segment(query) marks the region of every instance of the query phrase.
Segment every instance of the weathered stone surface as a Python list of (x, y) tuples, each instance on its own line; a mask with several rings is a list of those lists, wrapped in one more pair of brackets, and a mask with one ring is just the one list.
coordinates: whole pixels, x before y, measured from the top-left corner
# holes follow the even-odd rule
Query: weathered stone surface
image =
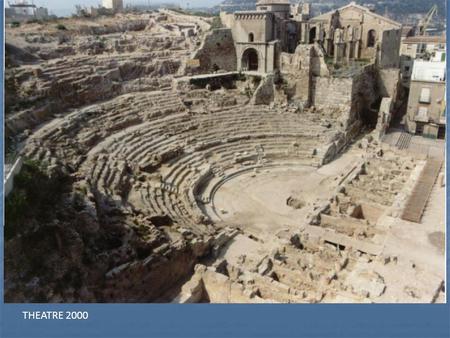
[(208, 73), (220, 70), (225, 71), (234, 71), (237, 67), (236, 52), (232, 35), (231, 34), (231, 30), (224, 28), (220, 29), (214, 29), (206, 34), (198, 50), (193, 54), (192, 59), (199, 61), (199, 66), (196, 72), (201, 73)]

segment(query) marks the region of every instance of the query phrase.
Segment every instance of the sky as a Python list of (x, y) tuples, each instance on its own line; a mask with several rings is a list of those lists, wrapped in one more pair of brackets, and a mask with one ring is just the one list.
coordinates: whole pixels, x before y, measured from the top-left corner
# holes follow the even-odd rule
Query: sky
[[(76, 5), (77, 4), (85, 6), (97, 6), (101, 4), (102, 0), (34, 0), (35, 4), (40, 7), (47, 7), (50, 13), (60, 16), (69, 15), (73, 13)], [(132, 4), (146, 4), (171, 3), (179, 5), (185, 8), (188, 3), (190, 7), (207, 7), (215, 5), (221, 2), (221, 0), (149, 0), (125, 0), (123, 5)]]

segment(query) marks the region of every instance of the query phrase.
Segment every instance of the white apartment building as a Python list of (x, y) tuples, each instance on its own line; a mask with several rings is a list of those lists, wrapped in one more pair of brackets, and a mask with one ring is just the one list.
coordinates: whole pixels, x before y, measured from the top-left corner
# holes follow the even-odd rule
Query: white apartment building
[(420, 60), (414, 60), (411, 79), (406, 118), (406, 127), (409, 132), (418, 135), (422, 135), (425, 137), (445, 139), (445, 127), (446, 121), (445, 117), (446, 99), (446, 74), (445, 51), (441, 51), (428, 61)]

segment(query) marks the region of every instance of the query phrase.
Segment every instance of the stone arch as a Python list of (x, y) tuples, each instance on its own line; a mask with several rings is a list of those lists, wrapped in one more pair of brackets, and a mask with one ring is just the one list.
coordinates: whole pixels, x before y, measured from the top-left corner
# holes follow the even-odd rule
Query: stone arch
[(334, 28), (330, 28), (327, 43), (328, 41), (327, 46), (328, 46), (327, 53), (330, 56), (334, 56), (334, 39), (333, 41), (334, 35)]
[(309, 32), (309, 42), (310, 44), (314, 43), (315, 40), (317, 35), (317, 31), (316, 27), (312, 27)]
[(243, 52), (242, 57), (242, 68), (249, 71), (257, 71), (259, 67), (259, 59), (257, 50), (253, 48), (248, 48)]
[(252, 33), (249, 33), (248, 40), (250, 42), (254, 42), (254, 33), (250, 32)]
[(367, 47), (373, 47), (375, 46), (376, 38), (376, 31), (373, 29), (372, 29), (368, 31), (367, 40)]

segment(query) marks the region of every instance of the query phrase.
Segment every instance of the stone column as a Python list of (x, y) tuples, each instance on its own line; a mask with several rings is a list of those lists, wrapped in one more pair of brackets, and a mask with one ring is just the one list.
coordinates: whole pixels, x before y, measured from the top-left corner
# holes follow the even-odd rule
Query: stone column
[(359, 51), (360, 41), (358, 40), (356, 40), (354, 44), (354, 59), (359, 59)]
[(338, 55), (340, 52), (340, 44), (336, 43), (334, 43), (334, 63), (337, 63), (338, 61)]
[(346, 46), (345, 54), (347, 62), (349, 62), (349, 61), (351, 57), (351, 46), (352, 42), (348, 42), (347, 41)]
[(306, 23), (302, 23), (302, 29), (301, 40), (303, 44), (304, 44), (308, 42), (309, 30), (309, 25)]

